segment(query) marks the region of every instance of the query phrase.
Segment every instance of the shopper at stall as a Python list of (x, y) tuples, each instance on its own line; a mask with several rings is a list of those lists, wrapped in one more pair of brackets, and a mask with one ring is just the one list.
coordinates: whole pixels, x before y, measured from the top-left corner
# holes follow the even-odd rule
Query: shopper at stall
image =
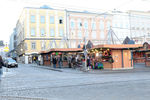
[(58, 56), (58, 60), (59, 68), (63, 67), (62, 66), (62, 57), (60, 56)]
[(53, 67), (56, 68), (57, 60), (55, 56), (53, 58)]
[(88, 70), (91, 64), (90, 63), (90, 57), (88, 55), (87, 60), (87, 66)]
[(76, 66), (76, 60), (74, 55), (72, 58), (71, 64), (72, 62), (72, 67), (75, 68)]
[(73, 57), (69, 56), (68, 61), (69, 68), (73, 67), (71, 66), (72, 64), (71, 65), (72, 58)]

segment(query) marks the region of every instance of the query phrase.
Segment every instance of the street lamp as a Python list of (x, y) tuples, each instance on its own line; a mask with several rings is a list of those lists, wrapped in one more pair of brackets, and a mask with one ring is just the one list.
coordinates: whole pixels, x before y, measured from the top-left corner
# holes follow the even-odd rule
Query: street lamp
[(84, 65), (85, 68), (85, 71), (88, 71), (86, 70), (87, 66), (87, 56), (86, 43), (86, 38), (84, 36), (84, 47), (83, 45), (84, 49), (85, 63), (85, 67)]

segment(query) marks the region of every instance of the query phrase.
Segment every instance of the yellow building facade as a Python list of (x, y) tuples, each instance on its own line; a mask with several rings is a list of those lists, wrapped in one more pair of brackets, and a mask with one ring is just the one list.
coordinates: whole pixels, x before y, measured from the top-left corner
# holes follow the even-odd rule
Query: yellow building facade
[(66, 31), (66, 11), (62, 10), (50, 9), (28, 8), (24, 8), (22, 13), (18, 21), (16, 26), (17, 32), (17, 51), (19, 59), (18, 60), (25, 62), (23, 63), (28, 63), (32, 62), (33, 58), (33, 56), (37, 54), (41, 51), (44, 51), (53, 48), (66, 48), (68, 47), (66, 37), (67, 36)]

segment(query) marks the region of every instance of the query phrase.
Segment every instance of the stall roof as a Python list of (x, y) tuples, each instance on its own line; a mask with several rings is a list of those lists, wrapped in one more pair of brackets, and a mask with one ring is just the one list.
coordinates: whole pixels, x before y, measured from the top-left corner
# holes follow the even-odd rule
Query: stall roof
[(97, 45), (93, 47), (93, 49), (96, 48), (108, 48), (117, 49), (121, 49), (134, 48), (138, 48), (144, 46), (140, 44), (109, 44), (111, 45), (107, 44), (105, 45)]
[(84, 50), (80, 48), (53, 48), (55, 49), (51, 49), (46, 51), (41, 51), (40, 54), (44, 53), (57, 52), (79, 52)]

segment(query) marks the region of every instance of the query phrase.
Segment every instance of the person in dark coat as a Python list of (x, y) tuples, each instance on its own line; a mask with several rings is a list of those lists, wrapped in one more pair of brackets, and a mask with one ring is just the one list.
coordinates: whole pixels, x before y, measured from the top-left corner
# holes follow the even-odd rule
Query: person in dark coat
[(59, 68), (61, 68), (62, 64), (62, 58), (59, 54), (58, 60)]
[(53, 59), (53, 67), (56, 68), (57, 60), (55, 56)]
[(4, 65), (1, 55), (0, 57), (0, 79), (1, 81), (1, 76), (3, 72), (2, 70), (2, 66), (4, 66)]

